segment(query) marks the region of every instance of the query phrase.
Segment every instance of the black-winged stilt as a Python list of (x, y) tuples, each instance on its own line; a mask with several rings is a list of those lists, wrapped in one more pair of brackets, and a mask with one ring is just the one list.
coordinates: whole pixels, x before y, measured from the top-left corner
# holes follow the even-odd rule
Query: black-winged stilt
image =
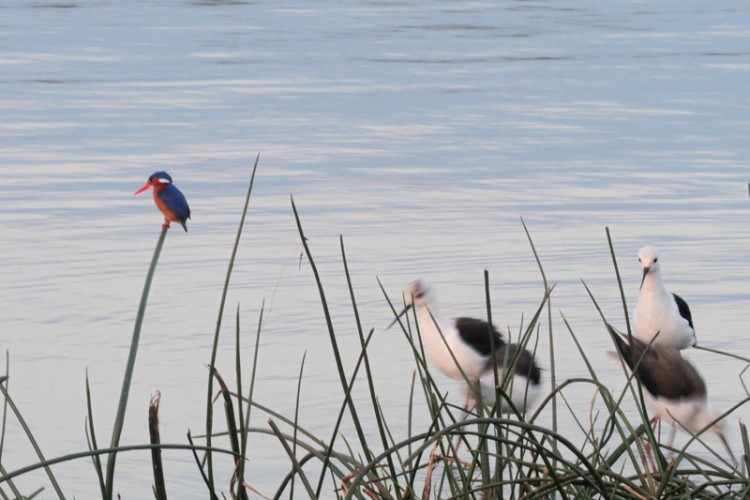
[(616, 344), (619, 354), (610, 353), (623, 361), (631, 372), (637, 364), (637, 374), (645, 391), (644, 395), (647, 403), (654, 415), (653, 422), (663, 418), (672, 423), (672, 430), (670, 435), (669, 444), (673, 442), (677, 423), (693, 433), (698, 433), (710, 425), (706, 430), (716, 435), (724, 445), (732, 459), (736, 463), (734, 456), (724, 434), (724, 424), (722, 420), (712, 423), (721, 415), (707, 407), (707, 392), (705, 382), (694, 366), (682, 356), (679, 349), (653, 344), (649, 345), (634, 337), (631, 345), (626, 337), (607, 324), (609, 332)]
[[(396, 319), (413, 307), (416, 311), (420, 335), (427, 354), (433, 364), (442, 372), (453, 379), (464, 380), (463, 372), (470, 381), (478, 380), (482, 399), (487, 404), (493, 404), (495, 400), (495, 374), (492, 367), (497, 366), (497, 379), (502, 382), (505, 364), (514, 366), (514, 374), (506, 392), (517, 409), (522, 412), (537, 399), (541, 392), (540, 371), (531, 353), (516, 344), (506, 344), (499, 332), (493, 327), (492, 332), (495, 348), (495, 363), (492, 359), (492, 348), (488, 322), (479, 319), (460, 317), (448, 322), (437, 323), (434, 312), (430, 307), (432, 300), (431, 291), (422, 281), (418, 280), (409, 285), (404, 293), (406, 306)], [(471, 388), (467, 386), (465, 407), (476, 404), (474, 393)], [(511, 410), (504, 404), (502, 410), (506, 412)]]
[(658, 334), (653, 345), (665, 346), (682, 349), (696, 345), (696, 337), (690, 310), (687, 303), (679, 296), (668, 291), (663, 283), (660, 269), (659, 250), (652, 246), (643, 246), (638, 253), (638, 257), (642, 270), (642, 277), (640, 289), (636, 305), (633, 314), (633, 321), (634, 333), (637, 338), (647, 344)]

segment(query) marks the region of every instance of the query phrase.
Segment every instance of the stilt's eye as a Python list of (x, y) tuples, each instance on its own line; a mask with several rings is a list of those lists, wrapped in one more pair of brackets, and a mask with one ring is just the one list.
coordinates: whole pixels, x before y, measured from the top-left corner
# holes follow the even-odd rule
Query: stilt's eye
[(656, 258), (655, 258), (653, 262), (656, 263), (658, 261), (658, 257)]
[(642, 260), (639, 256), (638, 261), (641, 262), (642, 262)]

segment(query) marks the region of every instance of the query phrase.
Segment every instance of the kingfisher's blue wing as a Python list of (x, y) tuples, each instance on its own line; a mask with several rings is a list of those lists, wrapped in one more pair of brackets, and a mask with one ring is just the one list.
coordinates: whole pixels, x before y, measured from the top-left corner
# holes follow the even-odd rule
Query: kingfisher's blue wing
[(161, 192), (160, 195), (162, 199), (167, 206), (178, 219), (182, 223), (183, 223), (190, 218), (190, 209), (186, 199), (180, 190), (171, 184)]

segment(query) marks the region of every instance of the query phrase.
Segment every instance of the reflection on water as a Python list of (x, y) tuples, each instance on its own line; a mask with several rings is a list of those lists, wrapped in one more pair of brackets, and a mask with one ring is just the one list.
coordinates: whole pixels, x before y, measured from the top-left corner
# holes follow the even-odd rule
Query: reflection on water
[[(601, 355), (612, 347), (579, 280), (589, 284), (610, 320), (624, 323), (603, 227), (610, 226), (631, 306), (639, 285), (635, 251), (647, 242), (661, 246), (666, 283), (690, 302), (700, 340), (707, 345), (747, 355), (746, 324), (748, 235), (747, 140), (748, 11), (741, 3), (686, 9), (682, 3), (604, 5), (581, 1), (562, 8), (542, 3), (339, 3), (203, 2), (143, 4), (134, 9), (115, 3), (9, 3), (2, 8), (0, 192), (2, 339), (11, 356), (11, 390), (49, 457), (84, 449), (84, 373), (89, 369), (99, 440), (107, 443), (142, 282), (161, 219), (149, 200), (130, 196), (153, 170), (167, 170), (188, 197), (194, 215), (189, 234), (170, 233), (152, 290), (123, 442), (145, 442), (146, 403), (153, 391), (162, 390), (163, 442), (184, 442), (185, 430), (202, 430), (206, 370), (222, 282), (255, 152), (262, 154), (251, 211), (234, 276), (218, 367), (231, 374), (235, 305), (241, 311), (245, 359), (250, 359), (259, 308), (266, 299), (257, 400), (287, 414), (291, 413), (301, 358), (308, 352), (302, 391), (302, 423), (326, 436), (341, 398), (320, 303), (308, 263), (299, 261), (300, 245), (288, 198), (292, 192), (323, 280), (343, 353), (356, 353), (359, 346), (337, 239), (343, 235), (364, 328), (378, 330), (370, 348), (384, 412), (391, 422), (403, 422), (413, 361), (401, 334), (384, 328), (392, 317), (375, 279), (379, 276), (394, 301), (406, 283), (419, 276), (435, 283), (445, 315), (484, 315), (483, 269), (489, 269), (495, 316), (515, 332), (542, 299), (541, 279), (519, 219), (526, 221), (555, 292), (552, 300), (559, 378), (585, 375), (557, 311), (563, 311), (600, 373), (615, 387), (622, 383), (621, 372)], [(708, 381), (711, 404), (726, 409), (743, 395), (737, 378), (742, 364), (702, 352), (689, 353)], [(249, 477), (254, 486), (269, 495), (287, 469), (277, 443), (257, 437)], [(167, 454), (170, 493), (186, 498), (203, 489), (189, 456)], [(149, 495), (142, 456), (127, 455), (118, 460), (118, 489), (134, 497)], [(95, 474), (87, 462), (60, 465), (58, 473), (66, 491), (81, 498), (97, 494)], [(16, 424), (12, 423), (2, 459), (9, 469), (34, 460)], [(571, 405), (586, 412), (592, 394), (569, 394)], [(44, 477), (30, 475), (19, 484), (44, 485)]]

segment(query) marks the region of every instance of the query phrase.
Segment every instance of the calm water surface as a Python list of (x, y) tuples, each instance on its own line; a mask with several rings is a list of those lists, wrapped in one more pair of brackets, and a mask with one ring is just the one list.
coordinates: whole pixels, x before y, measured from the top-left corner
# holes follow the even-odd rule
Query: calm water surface
[[(631, 307), (635, 303), (639, 274), (635, 253), (646, 242), (661, 247), (665, 281), (690, 302), (701, 343), (750, 356), (747, 331), (750, 239), (749, 145), (750, 10), (741, 2), (659, 2), (361, 2), (50, 2), (8, 2), (0, 8), (0, 263), (0, 346), (10, 351), (10, 390), (48, 458), (86, 449), (84, 374), (89, 370), (98, 440), (108, 443), (142, 283), (161, 221), (150, 199), (131, 195), (154, 170), (167, 170), (189, 199), (193, 214), (189, 233), (170, 231), (152, 289), (131, 394), (123, 444), (147, 442), (146, 409), (150, 395), (162, 391), (162, 442), (184, 443), (186, 431), (203, 432), (207, 368), (223, 280), (253, 159), (261, 151), (259, 172), (232, 283), (217, 368), (228, 376), (233, 372), (233, 313), (241, 314), (247, 378), (260, 306), (266, 300), (256, 400), (291, 416), (300, 364), (306, 352), (300, 423), (320, 436), (329, 436), (342, 396), (311, 268), (300, 260), (300, 243), (290, 205), (292, 193), (324, 283), (340, 345), (351, 369), (359, 344), (341, 260), (338, 236), (343, 235), (364, 329), (376, 328), (370, 351), (382, 406), (397, 440), (406, 436), (404, 422), (413, 360), (402, 333), (384, 329), (392, 318), (376, 277), (395, 301), (406, 283), (420, 276), (435, 285), (444, 315), (485, 315), (482, 270), (489, 270), (495, 320), (515, 330), (537, 308), (544, 288), (519, 218), (526, 221), (554, 290), (552, 317), (560, 379), (586, 375), (559, 313), (564, 313), (602, 378), (617, 389), (624, 383), (621, 371), (602, 356), (612, 346), (580, 281), (587, 281), (612, 322), (625, 325), (604, 229), (611, 229)], [(708, 382), (711, 405), (724, 410), (742, 398), (741, 363), (704, 352), (690, 352)], [(270, 496), (289, 466), (277, 441), (254, 436), (248, 482)], [(192, 459), (184, 453), (166, 453), (168, 490), (178, 499), (206, 496)], [(127, 498), (150, 497), (150, 467), (145, 455), (125, 454), (118, 459), (117, 489)], [(86, 499), (98, 495), (96, 476), (88, 460), (55, 468), (66, 494)], [(17, 423), (11, 418), (1, 461), (8, 471), (36, 461)], [(578, 390), (566, 395), (576, 412), (588, 412), (592, 393)], [(42, 474), (30, 474), (17, 482), (29, 491), (48, 482)], [(583, 441), (570, 417), (560, 423), (576, 442)], [(750, 417), (745, 406), (732, 416), (730, 438), (736, 437), (736, 419)], [(229, 483), (230, 465), (220, 462), (216, 480)], [(256, 412), (252, 425), (267, 428), (267, 416)], [(458, 386), (445, 380), (445, 389), (458, 394)]]

